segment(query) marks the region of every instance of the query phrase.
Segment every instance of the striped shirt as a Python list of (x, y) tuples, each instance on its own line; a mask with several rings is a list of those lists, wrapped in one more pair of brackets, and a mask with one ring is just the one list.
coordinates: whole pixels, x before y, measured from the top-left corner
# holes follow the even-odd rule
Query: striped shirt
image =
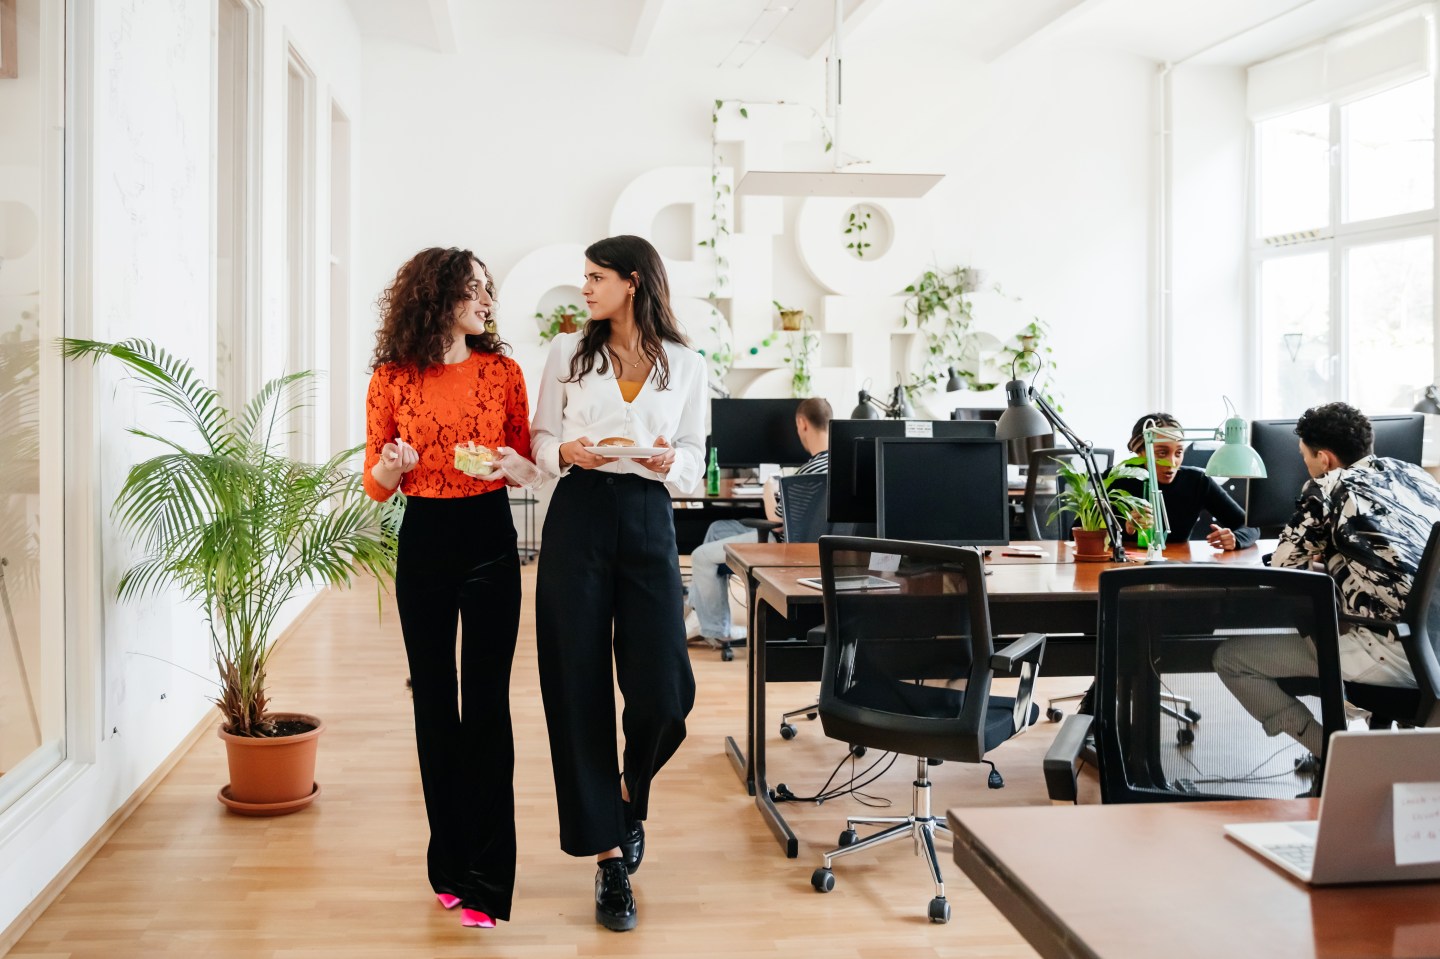
[[(799, 475), (823, 473), (828, 473), (829, 465), (828, 449), (814, 454), (807, 462), (797, 469), (794, 475)], [(777, 494), (775, 501), (775, 508), (777, 519), (783, 523), (783, 501)], [(783, 528), (774, 532), (777, 540), (783, 541)]]

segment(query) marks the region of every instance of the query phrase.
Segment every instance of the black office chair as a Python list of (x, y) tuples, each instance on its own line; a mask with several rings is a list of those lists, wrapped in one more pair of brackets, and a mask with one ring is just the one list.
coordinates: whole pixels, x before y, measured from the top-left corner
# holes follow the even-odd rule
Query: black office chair
[[(1065, 540), (1074, 522), (1073, 514), (1052, 515), (1050, 508), (1058, 493), (1056, 458), (1062, 459), (1079, 469), (1083, 469), (1077, 451), (1071, 448), (1044, 447), (1029, 450), (1023, 510), (1028, 538), (1032, 540)], [(1101, 472), (1110, 470), (1113, 463), (1113, 449), (1093, 449), (1092, 453)]]
[[(1346, 727), (1339, 676), (1335, 593), (1332, 580), (1324, 573), (1220, 564), (1168, 564), (1107, 570), (1099, 576), (1099, 625), (1097, 645), (1096, 715), (1073, 714), (1066, 719), (1043, 763), (1050, 799), (1075, 802), (1077, 778), (1081, 750), (1092, 733), (1103, 802), (1232, 799), (1294, 788), (1276, 775), (1219, 775), (1203, 770), (1191, 753), (1162, 736), (1162, 693), (1174, 682), (1208, 682), (1223, 691), (1211, 661), (1227, 630), (1299, 632), (1315, 639), (1322, 679), (1316, 685), (1325, 736)], [(1274, 743), (1237, 704), (1232, 714), (1233, 743), (1216, 734), (1207, 738), (1216, 754), (1201, 764), (1218, 767), (1224, 762), (1248, 769), (1258, 753), (1261, 766), (1276, 753)]]
[[(1371, 729), (1384, 729), (1396, 724), (1409, 727), (1440, 727), (1440, 591), (1436, 588), (1440, 577), (1440, 522), (1431, 529), (1400, 619), (1394, 622), (1341, 615), (1339, 621), (1341, 628), (1351, 625), (1364, 626), (1378, 633), (1389, 633), (1401, 643), (1416, 680), (1416, 687), (1377, 686), (1355, 682), (1344, 682), (1345, 699), (1372, 714), (1369, 723)], [(1293, 695), (1313, 695), (1318, 682), (1310, 678), (1281, 679), (1280, 685)]]
[[(819, 709), (826, 736), (837, 740), (918, 757), (912, 809), (907, 817), (849, 818), (836, 849), (824, 854), (824, 864), (811, 875), (814, 888), (823, 893), (834, 888), (833, 860), (909, 837), (926, 857), (936, 889), (927, 913), (933, 922), (948, 922), (950, 911), (934, 841), (936, 830), (949, 834), (944, 817), (932, 815), (928, 766), (942, 760), (990, 764), (989, 786), (1001, 788), (1004, 780), (985, 755), (1038, 720), (1038, 709), (1030, 701), (1045, 647), (1045, 635), (1031, 632), (997, 653), (993, 648), (981, 556), (975, 549), (871, 538), (827, 536), (819, 540), (825, 614), (825, 646)], [(849, 551), (899, 554), (898, 588), (855, 591), (836, 590), (836, 553)], [(1018, 672), (1021, 678), (1015, 698), (989, 695), (992, 675)], [(963, 688), (918, 684), (921, 679), (939, 676), (966, 677)], [(860, 840), (854, 827), (860, 824), (886, 825), (885, 830)]]

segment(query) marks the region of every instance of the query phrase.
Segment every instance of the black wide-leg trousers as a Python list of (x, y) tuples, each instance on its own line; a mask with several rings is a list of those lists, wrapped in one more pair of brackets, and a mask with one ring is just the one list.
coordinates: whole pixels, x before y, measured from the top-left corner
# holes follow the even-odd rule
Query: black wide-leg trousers
[[(509, 684), (519, 622), (521, 594), (516, 535), (505, 489), (476, 496), (453, 499), (409, 497), (400, 531), (395, 582), (397, 603), (411, 676), (418, 757), (430, 834), (426, 865), (433, 890), (458, 896), (468, 908), (478, 909), (497, 919), (509, 920), (515, 875), (516, 849), (513, 785), (514, 751), (509, 701)], [(457, 686), (456, 655), (457, 617), (460, 624), (460, 672)]]
[(671, 498), (662, 483), (634, 475), (575, 469), (558, 482), (543, 527), (543, 544), (537, 572), (536, 619), (540, 680), (551, 746), (562, 850), (574, 856), (594, 855), (618, 846), (627, 829), (617, 766), (614, 687), (617, 680), (623, 699), (623, 769), (634, 818), (646, 819), (652, 779), (685, 739), (685, 718), (694, 704), (695, 684), (686, 644)]

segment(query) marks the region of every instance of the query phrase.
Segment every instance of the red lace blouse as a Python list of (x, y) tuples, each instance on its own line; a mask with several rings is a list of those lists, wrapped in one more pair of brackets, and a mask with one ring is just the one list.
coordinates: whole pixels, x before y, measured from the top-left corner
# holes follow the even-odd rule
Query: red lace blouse
[(384, 364), (373, 372), (367, 395), (367, 438), (364, 466), (364, 488), (370, 497), (383, 502), (394, 494), (373, 478), (372, 472), (385, 443), (400, 437), (419, 453), (419, 464), (402, 477), (400, 488), (406, 495), (440, 498), (456, 498), (481, 494), (502, 487), (504, 482), (472, 478), (454, 468), (454, 446), (470, 442), (489, 447), (509, 446), (526, 458), (531, 457), (527, 393), (521, 369), (514, 360), (499, 354), (476, 352), (459, 364), (433, 366), (422, 374), (412, 365)]

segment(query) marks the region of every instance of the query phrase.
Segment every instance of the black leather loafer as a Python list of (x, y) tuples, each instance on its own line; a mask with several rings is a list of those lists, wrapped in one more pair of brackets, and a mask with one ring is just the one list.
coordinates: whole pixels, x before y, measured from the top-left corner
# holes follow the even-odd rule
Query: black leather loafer
[(614, 858), (599, 862), (595, 882), (596, 922), (612, 931), (628, 931), (635, 928), (638, 917), (636, 903), (631, 889), (624, 858)]
[(645, 848), (645, 840), (643, 822), (637, 820), (633, 824), (631, 831), (619, 842), (628, 875), (636, 872), (640, 866), (644, 856)]

